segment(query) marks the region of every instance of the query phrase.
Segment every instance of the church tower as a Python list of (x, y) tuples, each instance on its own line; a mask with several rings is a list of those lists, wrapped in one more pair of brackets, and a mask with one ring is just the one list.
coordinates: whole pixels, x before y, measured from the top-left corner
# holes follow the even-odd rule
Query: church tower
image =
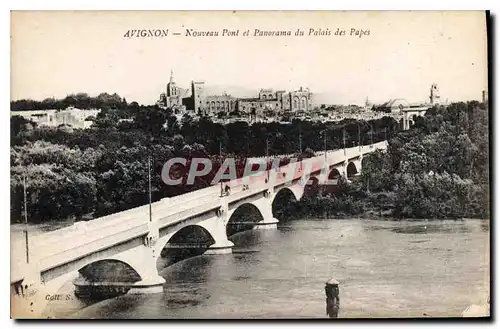
[(168, 84), (167, 85), (167, 96), (170, 97), (174, 96), (178, 96), (178, 91), (176, 85), (174, 81), (173, 74), (173, 70), (171, 70), (170, 80)]
[(439, 87), (436, 85), (438, 84), (433, 83), (431, 86), (430, 90), (430, 94), (429, 98), (430, 102), (431, 105), (438, 104), (440, 104), (440, 100)]

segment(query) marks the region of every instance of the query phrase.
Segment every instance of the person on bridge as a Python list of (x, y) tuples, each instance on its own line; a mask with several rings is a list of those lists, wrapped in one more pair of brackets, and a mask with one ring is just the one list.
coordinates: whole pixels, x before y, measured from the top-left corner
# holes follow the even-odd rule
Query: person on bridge
[(230, 193), (230, 189), (229, 185), (226, 185), (224, 189), (226, 195), (229, 195)]

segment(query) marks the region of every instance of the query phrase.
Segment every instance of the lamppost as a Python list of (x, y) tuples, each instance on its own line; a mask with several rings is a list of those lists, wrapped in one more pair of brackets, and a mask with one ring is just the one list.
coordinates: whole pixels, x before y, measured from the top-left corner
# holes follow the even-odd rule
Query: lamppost
[(269, 171), (272, 169), (272, 164), (270, 169), (269, 167), (268, 169), (269, 163), (269, 155), (270, 149), (269, 151), (270, 145), (269, 135), (270, 136), (276, 135), (280, 135), (280, 133), (278, 132), (272, 133), (267, 132), (266, 135), (266, 165), (267, 177), (267, 181), (269, 181), (270, 175)]
[[(219, 139), (219, 159), (220, 165), (221, 167), (222, 165), (222, 143)], [(224, 194), (223, 183), (221, 179), (220, 184), (220, 192), (221, 198)], [(220, 171), (220, 166), (219, 168)]]
[(324, 133), (324, 151), (325, 153), (324, 152), (325, 161), (326, 163), (327, 155), (327, 131), (325, 128)]
[(152, 222), (152, 196), (151, 177), (151, 154), (148, 154), (148, 185), (149, 203), (149, 221)]
[(151, 224), (152, 220), (152, 191), (151, 176), (151, 172), (152, 150), (152, 145), (154, 141), (154, 133), (153, 124), (151, 120), (152, 118), (151, 114), (148, 114), (146, 117), (149, 122), (149, 124), (151, 132), (151, 136), (149, 140), (148, 151), (147, 149), (148, 155), (148, 192), (149, 214), (149, 221)]
[(326, 128), (322, 130), (321, 130), (320, 134), (324, 135), (323, 136), (324, 142), (324, 154), (325, 162), (326, 164), (327, 154), (327, 130)]
[(346, 155), (346, 139), (345, 126), (344, 126), (342, 131), (343, 133), (343, 141), (344, 155)]
[(370, 148), (374, 147), (373, 146), (373, 127), (374, 126), (370, 125), (370, 131), (368, 133), (370, 137)]
[(28, 265), (29, 263), (29, 253), (28, 234), (28, 226), (27, 207), (27, 192), (26, 179), (26, 175), (24, 172), (23, 177), (23, 184), (24, 204), (24, 222), (25, 226), (24, 229), (25, 235), (26, 255), (26, 259)]
[(270, 175), (269, 170), (270, 170), (269, 165), (269, 135), (272, 133), (266, 133), (266, 164), (267, 178), (267, 182), (269, 182)]
[(370, 133), (371, 137), (371, 143), (373, 146), (373, 134), (374, 136), (373, 122), (371, 125), (371, 135)]
[(358, 144), (360, 151), (361, 149), (361, 143), (360, 130), (360, 126), (359, 122), (357, 123), (358, 129)]
[(300, 167), (299, 171), (302, 171), (302, 137), (300, 129), (300, 126), (299, 129), (299, 151), (300, 163)]

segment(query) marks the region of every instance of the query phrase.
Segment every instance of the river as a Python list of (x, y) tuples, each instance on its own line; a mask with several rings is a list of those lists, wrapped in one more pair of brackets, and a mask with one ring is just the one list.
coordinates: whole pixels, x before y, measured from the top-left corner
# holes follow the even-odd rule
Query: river
[[(45, 313), (59, 317), (82, 318), (154, 318), (325, 318), (324, 282), (333, 277), (340, 282), (340, 317), (432, 317), (459, 316), (468, 305), (482, 303), (489, 295), (489, 222), (480, 220), (415, 222), (411, 221), (383, 221), (350, 219), (340, 220), (320, 220), (304, 219), (286, 222), (275, 230), (257, 230), (240, 233), (232, 237), (235, 244), (233, 254), (194, 257), (165, 268), (160, 273), (167, 281), (162, 294), (144, 295), (126, 295), (84, 306), (76, 300), (71, 306), (59, 302), (49, 303)], [(69, 283), (61, 289), (69, 291), (72, 287)]]

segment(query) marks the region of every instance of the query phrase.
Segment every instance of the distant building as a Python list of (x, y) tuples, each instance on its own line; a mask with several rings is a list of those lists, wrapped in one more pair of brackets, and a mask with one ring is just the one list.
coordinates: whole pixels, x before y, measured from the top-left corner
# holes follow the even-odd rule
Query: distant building
[(488, 102), (488, 91), (484, 90), (482, 92), (482, 102), (484, 103)]
[(294, 112), (301, 111), (308, 112), (312, 110), (312, 94), (308, 88), (304, 89), (301, 87), (298, 91), (287, 92), (282, 90), (274, 92), (272, 89), (261, 89), (257, 98), (243, 98), (238, 100), (238, 110), (242, 112), (256, 114), (261, 114), (266, 111), (281, 112)]
[(371, 109), (373, 106), (374, 105), (370, 102), (368, 97), (366, 97), (365, 104), (365, 105), (364, 109), (367, 110)]
[(215, 115), (221, 112), (228, 113), (238, 111), (246, 113), (261, 114), (268, 110), (278, 112), (285, 111), (302, 111), (307, 112), (313, 110), (312, 101), (312, 94), (307, 88), (289, 92), (283, 90), (275, 91), (271, 89), (260, 89), (258, 97), (252, 98), (237, 98), (225, 93), (221, 95), (207, 95), (204, 81), (191, 81), (190, 96), (182, 95), (182, 89), (177, 87), (173, 79), (173, 74), (171, 74), (170, 81), (167, 85), (167, 92), (161, 94), (157, 104), (162, 107), (176, 109), (176, 108), (185, 109), (195, 114), (202, 115)]
[(400, 98), (398, 99), (392, 99), (380, 105), (375, 105), (373, 108), (374, 111), (376, 111), (388, 113), (399, 113), (406, 109), (408, 109), (413, 106), (405, 99)]
[(191, 98), (189, 102), (188, 100), (189, 106), (188, 104), (188, 109), (196, 113), (202, 114), (204, 112), (205, 106), (205, 93), (205, 82), (199, 81), (192, 81), (191, 84)]
[(11, 116), (19, 115), (28, 120), (30, 120), (41, 126), (49, 126), (56, 127), (62, 125), (67, 125), (76, 128), (86, 129), (92, 125), (93, 121), (87, 120), (90, 117), (96, 117), (101, 110), (99, 109), (83, 110), (70, 107), (64, 110), (44, 110), (22, 111), (10, 111)]
[(177, 87), (173, 77), (173, 71), (171, 71), (170, 79), (167, 85), (166, 93), (161, 93), (159, 99), (157, 103), (160, 107), (169, 108), (175, 111), (185, 111), (185, 106), (183, 103), (183, 97), (185, 93), (181, 88)]
[[(429, 108), (435, 105), (443, 104), (440, 97), (439, 88), (437, 84), (433, 83), (430, 88), (429, 98), (429, 102), (424, 102), (410, 103), (405, 99), (402, 98), (392, 99), (382, 104), (378, 105), (373, 105), (372, 110), (381, 112), (390, 113), (399, 113), (411, 110), (416, 111), (423, 108)], [(368, 106), (368, 100), (367, 98), (366, 106)]]
[(439, 91), (439, 88), (437, 84), (434, 83), (431, 85), (429, 98), (430, 102), (431, 105), (440, 104), (441, 102)]
[(237, 106), (237, 98), (231, 96), (225, 93), (222, 95), (215, 95), (205, 96), (204, 107), (202, 106), (203, 109), (201, 110), (203, 115), (216, 114), (222, 112), (227, 114), (236, 110)]

